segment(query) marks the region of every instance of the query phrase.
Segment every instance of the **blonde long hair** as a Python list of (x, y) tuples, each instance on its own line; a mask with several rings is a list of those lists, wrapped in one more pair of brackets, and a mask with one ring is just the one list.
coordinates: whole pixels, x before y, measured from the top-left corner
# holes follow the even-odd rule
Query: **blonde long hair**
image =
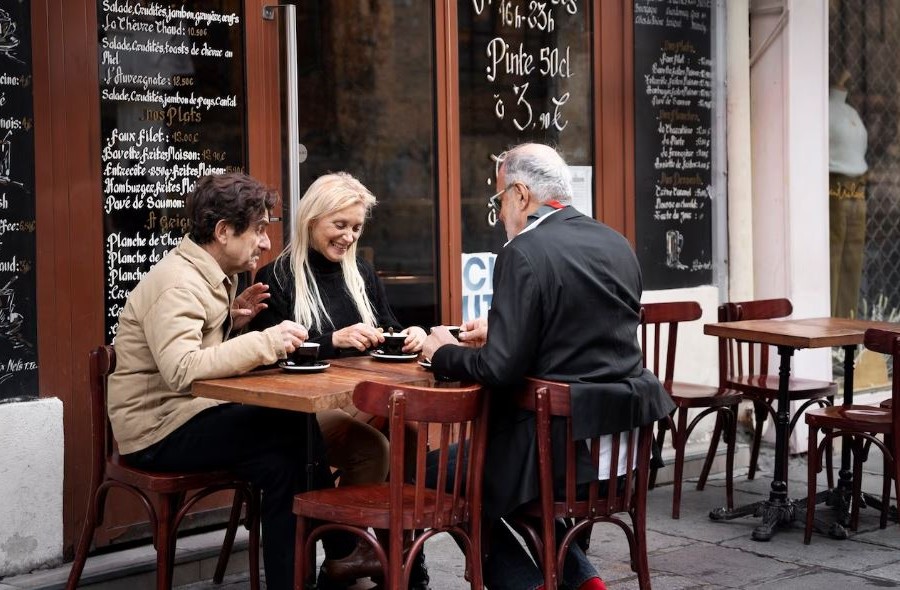
[[(359, 180), (344, 171), (320, 176), (308, 189), (300, 201), (294, 219), (292, 238), (288, 246), (280, 253), (276, 262), (276, 269), (287, 261), (294, 278), (295, 295), (294, 312), (295, 321), (321, 333), (324, 325), (333, 323), (324, 305), (308, 259), (311, 226), (324, 216), (351, 206), (361, 204), (365, 207), (366, 219), (377, 202), (376, 198)], [(365, 324), (375, 326), (376, 318), (363, 278), (358, 268), (356, 257), (358, 240), (354, 240), (341, 262), (345, 286)]]

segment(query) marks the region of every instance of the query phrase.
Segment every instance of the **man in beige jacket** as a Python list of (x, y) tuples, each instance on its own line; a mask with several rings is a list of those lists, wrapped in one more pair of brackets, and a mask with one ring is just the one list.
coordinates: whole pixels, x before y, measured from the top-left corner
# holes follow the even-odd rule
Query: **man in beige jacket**
[[(306, 423), (303, 414), (192, 397), (189, 389), (195, 380), (231, 376), (284, 358), (308, 337), (305, 327), (288, 320), (261, 332), (239, 333), (257, 313), (266, 307), (267, 285), (255, 284), (236, 297), (237, 273), (255, 270), (262, 252), (271, 248), (267, 234), (268, 212), (276, 203), (276, 194), (245, 174), (232, 173), (200, 177), (186, 203), (192, 229), (182, 242), (153, 267), (130, 294), (121, 315), (115, 340), (117, 367), (109, 379), (108, 412), (120, 451), (131, 465), (152, 470), (181, 471), (227, 468), (259, 486), (263, 492), (261, 512), (267, 585), (272, 590), (292, 587), (294, 518), (291, 509), (292, 496), (302, 489), (306, 458)], [(314, 451), (317, 457), (325, 457), (320, 443)], [(321, 440), (317, 431), (312, 440)]]

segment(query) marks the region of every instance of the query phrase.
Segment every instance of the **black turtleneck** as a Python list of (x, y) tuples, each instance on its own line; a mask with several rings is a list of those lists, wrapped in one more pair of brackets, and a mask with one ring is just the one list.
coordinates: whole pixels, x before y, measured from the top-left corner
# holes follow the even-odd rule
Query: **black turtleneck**
[[(330, 261), (317, 251), (310, 248), (308, 257), (313, 276), (319, 289), (323, 303), (333, 323), (333, 327), (324, 326), (321, 332), (309, 327), (310, 341), (320, 343), (319, 358), (333, 358), (337, 356), (359, 354), (355, 349), (335, 349), (332, 345), (332, 332), (360, 322), (361, 318), (345, 285), (341, 264)], [(294, 320), (294, 303), (295, 299), (294, 278), (287, 257), (277, 259), (259, 270), (255, 280), (269, 285), (270, 298), (267, 302), (268, 308), (256, 316), (250, 324), (251, 330), (262, 330), (278, 324), (287, 319)], [(376, 325), (386, 328), (401, 328), (387, 301), (383, 285), (371, 265), (357, 256), (357, 265), (363, 279), (376, 316)]]

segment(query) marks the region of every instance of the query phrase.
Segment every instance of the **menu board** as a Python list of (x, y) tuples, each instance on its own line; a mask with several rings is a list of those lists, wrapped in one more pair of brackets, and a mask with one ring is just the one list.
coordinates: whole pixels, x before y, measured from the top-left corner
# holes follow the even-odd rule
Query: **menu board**
[(488, 198), (501, 187), (494, 187), (495, 163), (492, 157), (519, 143), (528, 142), (546, 143), (556, 147), (573, 170), (577, 185), (575, 207), (592, 216), (593, 127), (592, 30), (591, 3), (583, 0), (562, 0), (551, 2), (536, 2), (528, 0), (470, 0), (458, 3), (460, 127), (463, 253), (499, 252), (506, 240), (501, 223), (492, 228), (488, 220), (497, 221), (486, 206)]
[(36, 242), (34, 174), (34, 144), (30, 1), (4, 3), (4, 8), (0, 8), (0, 403), (38, 396), (36, 276), (35, 266)]
[(712, 283), (712, 217), (711, 204), (712, 154), (711, 116), (712, 104), (711, 14), (710, 0), (634, 0), (635, 151), (636, 239), (638, 257), (643, 271), (645, 289), (663, 289), (697, 286)]
[(180, 4), (127, 0), (98, 0), (101, 133), (102, 206), (104, 217), (105, 307), (106, 338), (110, 340), (116, 335), (118, 317), (131, 290), (160, 258), (179, 243), (188, 227), (184, 199), (202, 175), (245, 170), (246, 118), (244, 92), (242, 5), (241, 0), (198, 0)]

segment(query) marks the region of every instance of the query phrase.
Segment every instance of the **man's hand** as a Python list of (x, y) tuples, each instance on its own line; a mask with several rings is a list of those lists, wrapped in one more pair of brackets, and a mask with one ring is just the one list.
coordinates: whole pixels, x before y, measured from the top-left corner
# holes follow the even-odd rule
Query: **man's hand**
[(384, 338), (380, 330), (368, 325), (361, 323), (357, 323), (332, 333), (332, 345), (336, 348), (354, 348), (360, 351), (364, 351), (375, 347), (384, 342)]
[(256, 283), (246, 288), (240, 295), (235, 298), (231, 308), (232, 329), (236, 331), (244, 328), (258, 313), (267, 308), (265, 301), (271, 297), (268, 285), (263, 283)]
[(411, 326), (406, 329), (408, 335), (405, 341), (402, 350), (405, 353), (416, 353), (420, 351), (427, 336), (427, 335), (424, 329), (418, 326)]
[(449, 331), (445, 326), (436, 326), (431, 329), (431, 334), (427, 336), (423, 344), (422, 351), (422, 356), (430, 361), (437, 349), (446, 344), (460, 345), (460, 343)]
[(486, 317), (480, 317), (466, 322), (461, 325), (459, 339), (464, 345), (472, 347), (481, 347), (487, 342), (488, 324)]
[(306, 328), (295, 322), (288, 320), (284, 320), (277, 326), (284, 344), (285, 352), (290, 354), (301, 344), (308, 339), (308, 332)]

